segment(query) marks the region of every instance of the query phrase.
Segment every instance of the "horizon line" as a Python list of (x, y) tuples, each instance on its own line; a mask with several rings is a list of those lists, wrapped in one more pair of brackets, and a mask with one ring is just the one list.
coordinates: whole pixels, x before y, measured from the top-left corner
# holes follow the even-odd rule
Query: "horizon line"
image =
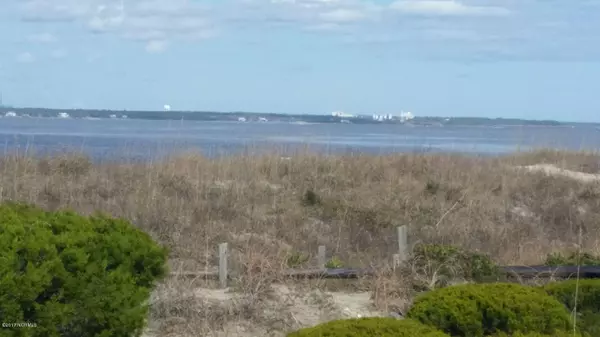
[[(139, 110), (96, 108), (58, 108), (36, 107), (18, 107), (7, 105), (0, 105), (0, 109), (8, 109), (23, 110), (27, 109), (59, 111), (94, 111), (117, 112), (136, 112), (159, 113), (206, 113), (229, 114), (281, 115), (286, 116), (331, 116), (331, 114), (313, 113), (297, 113), (275, 112), (263, 112), (241, 111), (222, 111), (200, 110)], [(414, 115), (414, 118), (424, 119), (428, 118), (437, 119), (470, 119), (505, 120), (513, 120), (539, 122), (553, 122), (569, 124), (600, 124), (600, 122), (579, 122), (562, 120), (546, 119), (530, 119), (511, 117), (495, 117), (473, 116), (422, 116)], [(362, 114), (352, 114), (352, 116), (370, 116), (374, 114)], [(392, 113), (393, 116), (400, 113)]]

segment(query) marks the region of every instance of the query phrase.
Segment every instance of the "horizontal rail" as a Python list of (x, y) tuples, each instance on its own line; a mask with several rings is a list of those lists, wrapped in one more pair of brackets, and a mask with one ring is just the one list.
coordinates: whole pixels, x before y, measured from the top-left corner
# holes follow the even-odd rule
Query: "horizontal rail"
[(551, 276), (563, 278), (568, 277), (575, 277), (592, 279), (595, 278), (600, 278), (600, 266), (526, 266), (505, 266), (499, 268), (502, 270), (509, 276), (514, 275), (525, 278), (532, 277), (546, 277)]
[[(317, 265), (311, 269), (289, 269), (281, 271), (276, 270), (273, 274), (283, 277), (294, 278), (355, 279), (361, 277), (375, 275), (377, 271), (372, 268), (327, 268), (328, 264), (326, 246), (320, 245), (316, 257)], [(563, 278), (577, 277), (587, 279), (600, 278), (600, 266), (503, 266), (498, 269), (509, 278), (516, 278), (552, 277)], [(231, 273), (228, 267), (229, 253), (228, 242), (218, 244), (218, 265), (214, 271), (205, 270), (196, 272), (190, 271), (171, 273), (171, 276), (211, 279), (218, 279), (221, 288), (227, 288), (229, 280), (236, 279), (235, 272)], [(407, 239), (408, 233), (407, 226), (399, 226), (396, 231), (398, 247), (398, 252), (392, 255), (392, 260), (394, 268), (398, 267), (407, 262), (410, 252)]]

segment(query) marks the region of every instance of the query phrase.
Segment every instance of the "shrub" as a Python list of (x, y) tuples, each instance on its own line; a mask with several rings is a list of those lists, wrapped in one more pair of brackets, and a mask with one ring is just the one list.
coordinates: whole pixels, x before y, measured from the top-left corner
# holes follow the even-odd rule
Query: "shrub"
[(409, 319), (398, 320), (393, 318), (380, 318), (372, 317), (368, 318), (338, 320), (329, 322), (309, 328), (304, 329), (288, 334), (287, 337), (448, 337), (448, 335), (431, 327), (419, 323)]
[(417, 273), (426, 275), (427, 284), (416, 284), (417, 290), (428, 290), (449, 285), (452, 280), (471, 281), (481, 282), (490, 281), (497, 281), (500, 277), (499, 267), (487, 256), (481, 254), (470, 252), (455, 246), (432, 244), (423, 244), (415, 247), (412, 254), (411, 262)]
[(554, 297), (568, 308), (569, 311), (573, 312), (575, 308), (575, 304), (577, 304), (577, 314), (576, 321), (577, 325), (582, 332), (586, 332), (594, 336), (600, 336), (600, 280), (594, 279), (589, 279), (585, 280), (579, 280), (579, 288), (577, 292), (577, 301), (575, 301), (576, 295), (577, 280), (571, 280), (560, 282), (555, 282), (547, 284), (543, 288), (548, 294)]
[(343, 263), (338, 257), (335, 256), (326, 262), (325, 268), (332, 269), (336, 269), (343, 268), (344, 264)]
[(500, 332), (513, 333), (518, 331), (527, 332), (533, 331), (547, 333), (557, 330), (567, 330), (571, 325), (570, 316), (561, 303), (537, 288), (505, 283), (493, 284), (465, 284), (438, 289), (424, 294), (416, 298), (414, 303), (407, 316), (425, 324), (433, 326), (453, 336), (480, 337)]
[(571, 331), (557, 331), (551, 334), (544, 334), (537, 332), (531, 332), (527, 333), (517, 332), (510, 335), (509, 335), (505, 333), (500, 333), (493, 336), (496, 337), (587, 337), (587, 335), (582, 335), (578, 333), (573, 334), (573, 332)]
[(589, 311), (578, 311), (577, 317), (576, 321), (578, 329), (586, 336), (600, 336), (600, 312), (593, 312)]
[(293, 268), (298, 267), (303, 265), (309, 261), (310, 257), (306, 255), (299, 252), (292, 252), (288, 254), (286, 261), (289, 268)]
[[(587, 310), (595, 312), (600, 312), (600, 280), (594, 279), (586, 279), (584, 280), (571, 280), (559, 282), (554, 282), (546, 284), (543, 288), (546, 292), (557, 299), (567, 307), (571, 312), (575, 307), (575, 303), (577, 306), (578, 310)], [(577, 304), (575, 301), (577, 287), (578, 285)]]
[(0, 322), (28, 322), (36, 324), (36, 328), (14, 330), (2, 329), (0, 333), (43, 337), (110, 336), (139, 336), (144, 326), (148, 310), (150, 292), (156, 281), (165, 275), (167, 252), (147, 235), (123, 220), (111, 218), (101, 214), (88, 217), (81, 216), (69, 211), (47, 212), (31, 206), (11, 203), (0, 205)]
[(569, 265), (573, 266), (577, 265), (590, 266), (595, 266), (600, 265), (600, 257), (587, 253), (580, 254), (576, 252), (573, 252), (568, 255), (565, 255), (558, 253), (549, 254), (546, 259), (545, 265), (552, 266), (556, 266)]

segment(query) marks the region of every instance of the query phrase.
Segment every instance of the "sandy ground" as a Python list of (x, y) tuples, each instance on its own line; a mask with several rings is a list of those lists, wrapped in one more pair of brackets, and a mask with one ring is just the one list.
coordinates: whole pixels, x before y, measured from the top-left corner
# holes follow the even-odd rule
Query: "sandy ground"
[[(264, 307), (270, 308), (261, 313), (260, 318), (246, 319), (241, 317), (227, 320), (221, 331), (215, 330), (208, 333), (188, 334), (158, 334), (156, 324), (152, 322), (143, 337), (175, 336), (179, 337), (198, 336), (227, 337), (285, 336), (287, 332), (337, 319), (363, 317), (388, 316), (389, 313), (378, 312), (374, 309), (370, 294), (366, 292), (351, 293), (339, 292), (328, 292), (316, 290), (308, 292), (299, 290), (295, 291), (284, 285), (273, 285), (273, 296)], [(244, 299), (239, 293), (232, 292), (228, 289), (214, 289), (198, 288), (190, 296), (195, 301), (209, 307), (227, 311), (239, 306)]]
[(548, 164), (535, 164), (537, 165), (524, 166), (519, 168), (525, 169), (532, 172), (544, 172), (550, 175), (559, 175), (563, 176), (584, 182), (596, 182), (600, 181), (600, 174), (593, 174), (563, 169), (554, 165)]

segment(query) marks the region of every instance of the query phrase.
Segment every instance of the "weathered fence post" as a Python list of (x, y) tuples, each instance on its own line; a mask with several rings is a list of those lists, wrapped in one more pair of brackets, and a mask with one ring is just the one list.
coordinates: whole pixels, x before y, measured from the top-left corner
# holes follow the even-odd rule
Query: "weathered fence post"
[(317, 255), (318, 261), (318, 267), (322, 269), (324, 269), (326, 266), (326, 246), (323, 245), (318, 247), (318, 257)]
[(398, 253), (394, 254), (393, 253), (392, 259), (392, 263), (394, 271), (397, 270), (395, 269), (401, 265), (401, 259), (400, 254), (396, 254)]
[(403, 225), (404, 226), (398, 226), (397, 229), (398, 251), (398, 253), (393, 256), (394, 261), (393, 262), (395, 267), (406, 261), (408, 258), (408, 249), (407, 230), (407, 226)]
[(221, 243), (218, 248), (219, 252), (219, 271), (218, 269), (219, 276), (220, 288), (226, 288), (228, 284), (228, 243)]

